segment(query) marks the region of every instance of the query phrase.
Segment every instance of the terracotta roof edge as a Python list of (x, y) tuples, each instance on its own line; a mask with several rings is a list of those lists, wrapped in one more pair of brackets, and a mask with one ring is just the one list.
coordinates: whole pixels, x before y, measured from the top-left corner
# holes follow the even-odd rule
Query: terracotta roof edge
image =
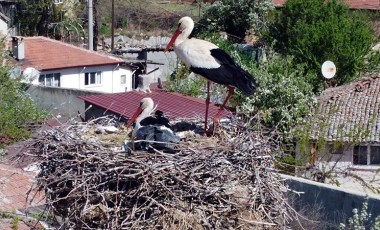
[(112, 60), (119, 61), (120, 63), (124, 63), (125, 62), (123, 59), (108, 55), (100, 53), (95, 51), (89, 50), (75, 46), (71, 44), (70, 44), (60, 41), (46, 37), (42, 36), (34, 36), (30, 37), (22, 37), (27, 40), (38, 39), (42, 39), (46, 41), (53, 42), (73, 48), (77, 49), (81, 51), (86, 52), (104, 57), (105, 58), (114, 59)]

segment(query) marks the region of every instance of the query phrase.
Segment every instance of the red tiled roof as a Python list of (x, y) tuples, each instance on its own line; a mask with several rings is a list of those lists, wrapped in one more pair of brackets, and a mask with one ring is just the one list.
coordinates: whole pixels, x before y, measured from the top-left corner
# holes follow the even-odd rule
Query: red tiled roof
[[(127, 118), (131, 117), (139, 105), (142, 98), (147, 97), (151, 97), (158, 109), (164, 112), (165, 116), (172, 119), (183, 118), (197, 118), (204, 119), (205, 109), (205, 100), (182, 95), (178, 93), (169, 92), (164, 90), (152, 90), (152, 92), (148, 93), (133, 91), (122, 93), (106, 94), (87, 96), (79, 96), (82, 100), (106, 109)], [(213, 104), (210, 104), (209, 111), (209, 117), (212, 118), (218, 111), (219, 107)], [(223, 116), (232, 113), (225, 110)]]
[(380, 76), (375, 76), (371, 77), (366, 77), (360, 80), (334, 88), (330, 88), (324, 91), (318, 98), (319, 105), (315, 110), (311, 118), (313, 122), (311, 129), (311, 139), (317, 139), (321, 137), (329, 141), (341, 141), (348, 142), (357, 140), (363, 142), (380, 143)]
[(44, 70), (50, 70), (66, 68), (82, 67), (118, 64), (123, 64), (125, 60), (118, 58), (105, 55), (92, 51), (81, 48), (65, 43), (45, 37), (24, 37), (25, 53), (25, 59), (19, 62), (20, 69), (24, 69), (27, 67), (33, 67), (41, 71)]
[[(360, 9), (375, 10), (379, 10), (380, 8), (380, 4), (379, 0), (341, 0), (342, 3), (346, 3), (351, 9)], [(287, 0), (272, 0), (273, 4), (277, 7), (280, 7), (284, 5), (286, 1)]]
[[(37, 192), (35, 189), (31, 190), (30, 196), (27, 196), (28, 191), (32, 187), (35, 180), (36, 173), (24, 171), (23, 169), (17, 168), (11, 165), (0, 163), (0, 206), (3, 211), (13, 211), (16, 209), (20, 209), (40, 205), (45, 203), (42, 192)], [(37, 197), (32, 197), (37, 193)]]

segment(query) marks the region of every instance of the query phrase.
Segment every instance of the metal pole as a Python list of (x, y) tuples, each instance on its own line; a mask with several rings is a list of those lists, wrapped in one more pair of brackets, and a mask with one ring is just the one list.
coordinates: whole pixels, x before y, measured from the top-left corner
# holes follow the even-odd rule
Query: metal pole
[(89, 50), (93, 50), (93, 41), (94, 37), (93, 32), (93, 0), (88, 0), (88, 48)]
[(111, 31), (111, 52), (115, 51), (114, 50), (114, 30), (115, 22), (114, 7), (114, 0), (112, 0), (112, 16)]

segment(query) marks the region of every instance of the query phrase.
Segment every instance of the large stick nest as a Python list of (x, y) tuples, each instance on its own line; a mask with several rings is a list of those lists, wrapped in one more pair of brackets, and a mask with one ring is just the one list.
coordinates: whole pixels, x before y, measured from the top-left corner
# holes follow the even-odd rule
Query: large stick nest
[(153, 152), (138, 151), (126, 152), (111, 150), (98, 141), (89, 140), (84, 133), (88, 131), (91, 123), (81, 123), (69, 124), (43, 131), (33, 144), (35, 154), (42, 158), (41, 170), (37, 178), (39, 189), (45, 192), (47, 205), (55, 215), (61, 217), (59, 224), (62, 228), (85, 229), (278, 229), (283, 229), (293, 212), (285, 200), (286, 187), (273, 170), (273, 153), (279, 151), (279, 144), (274, 136), (247, 128), (247, 124), (235, 118), (227, 127), (220, 126), (218, 138), (195, 137), (181, 141), (178, 151), (173, 154), (165, 153), (157, 150)]

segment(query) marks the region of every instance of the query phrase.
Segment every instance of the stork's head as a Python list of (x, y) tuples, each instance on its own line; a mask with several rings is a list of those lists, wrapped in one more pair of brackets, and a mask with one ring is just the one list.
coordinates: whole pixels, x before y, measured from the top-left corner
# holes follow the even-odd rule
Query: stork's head
[(140, 120), (150, 115), (150, 114), (154, 108), (154, 103), (152, 99), (153, 98), (145, 97), (147, 98), (143, 98), (140, 102), (140, 105), (132, 116), (129, 120), (127, 124), (127, 128), (128, 127), (136, 120)]
[(187, 38), (188, 38), (192, 31), (194, 27), (194, 22), (190, 17), (186, 16), (184, 17), (182, 17), (179, 21), (177, 29), (173, 35), (170, 41), (164, 51), (165, 52), (171, 48), (176, 41), (178, 37), (180, 37), (179, 41), (180, 39), (182, 41)]

